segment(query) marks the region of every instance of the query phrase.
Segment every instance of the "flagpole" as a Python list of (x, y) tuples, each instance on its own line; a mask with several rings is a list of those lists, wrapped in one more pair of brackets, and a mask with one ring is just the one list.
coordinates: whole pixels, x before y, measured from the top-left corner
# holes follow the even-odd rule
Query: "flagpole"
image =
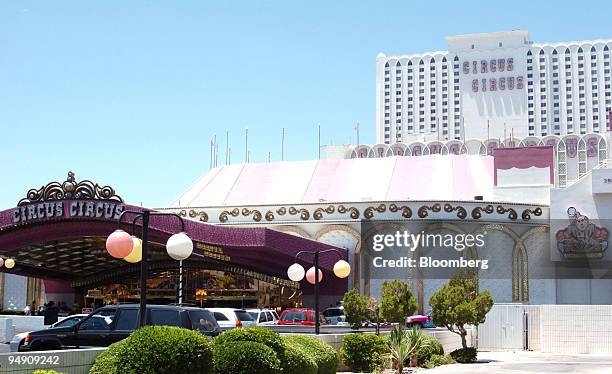
[(490, 137), (490, 123), (488, 119), (487, 121), (487, 141), (489, 141)]
[(248, 147), (248, 128), (246, 128), (245, 131), (245, 162), (247, 163), (249, 162)]
[(318, 127), (318, 159), (321, 159), (321, 127), (319, 122)]
[(437, 136), (437, 142), (440, 143), (440, 128), (439, 117), (436, 116), (436, 120)]
[(284, 161), (284, 150), (285, 134), (285, 130), (283, 126), (282, 131), (281, 148), (281, 161)]
[(229, 165), (229, 131), (226, 131), (226, 165)]
[(356, 128), (357, 135), (356, 133), (357, 137), (357, 146), (358, 148), (360, 144), (359, 135), (359, 129), (360, 125), (358, 121), (357, 123)]
[(507, 137), (506, 128), (506, 124), (504, 121), (504, 147), (507, 147), (507, 142), (506, 144)]

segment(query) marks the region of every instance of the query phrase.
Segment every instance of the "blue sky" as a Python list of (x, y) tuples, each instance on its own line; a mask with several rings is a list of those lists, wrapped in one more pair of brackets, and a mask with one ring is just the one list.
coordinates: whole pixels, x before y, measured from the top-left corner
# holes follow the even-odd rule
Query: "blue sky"
[(446, 49), (444, 37), (450, 35), (526, 28), (535, 42), (612, 38), (610, 1), (423, 1), (380, 2), (354, 1), (186, 1), (174, 2), (108, 1), (86, 2), (1, 0), (0, 5), (0, 156), (3, 180), (0, 209), (12, 207), (30, 189), (54, 180), (64, 181), (68, 170), (74, 170), (78, 179), (90, 179), (113, 186), (126, 201), (151, 207), (165, 206), (210, 167), (210, 139), (217, 133), (221, 163), (225, 160), (225, 131), (229, 131), (233, 162), (244, 161), (244, 129), (248, 127), (252, 162), (265, 162), (270, 151), (273, 161), (280, 158), (281, 128), (286, 127), (285, 160), (314, 159), (317, 151), (317, 124), (321, 123), (323, 144), (355, 142), (354, 123), (361, 122), (361, 142), (374, 142), (375, 92), (375, 54), (404, 54)]

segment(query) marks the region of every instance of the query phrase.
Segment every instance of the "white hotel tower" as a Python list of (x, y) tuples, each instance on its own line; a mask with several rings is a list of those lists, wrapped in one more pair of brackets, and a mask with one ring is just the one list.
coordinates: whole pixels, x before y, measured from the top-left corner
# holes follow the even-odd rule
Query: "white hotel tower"
[(507, 138), (512, 134), (516, 138), (606, 132), (612, 121), (612, 102), (610, 55), (612, 39), (558, 43), (533, 44), (526, 30), (453, 36), (447, 38), (448, 50), (414, 55), (386, 56), (382, 53), (377, 56), (377, 118), (377, 144), (407, 143), (436, 140)]

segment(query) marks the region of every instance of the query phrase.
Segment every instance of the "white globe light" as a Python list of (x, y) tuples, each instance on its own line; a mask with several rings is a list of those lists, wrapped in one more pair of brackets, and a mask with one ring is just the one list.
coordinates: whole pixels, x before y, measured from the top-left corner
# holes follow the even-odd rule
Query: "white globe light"
[(15, 265), (15, 260), (11, 258), (5, 260), (4, 265), (7, 269), (12, 269)]
[(345, 278), (349, 275), (351, 270), (350, 265), (347, 261), (343, 260), (340, 260), (334, 265), (333, 270), (334, 274), (339, 278)]
[(192, 254), (193, 248), (193, 242), (184, 232), (180, 232), (171, 236), (168, 240), (166, 246), (167, 252), (169, 256), (175, 260), (181, 261), (186, 259)]
[(295, 263), (289, 267), (287, 271), (288, 277), (291, 280), (295, 282), (301, 281), (303, 279), (305, 275), (305, 271), (303, 267), (299, 264)]

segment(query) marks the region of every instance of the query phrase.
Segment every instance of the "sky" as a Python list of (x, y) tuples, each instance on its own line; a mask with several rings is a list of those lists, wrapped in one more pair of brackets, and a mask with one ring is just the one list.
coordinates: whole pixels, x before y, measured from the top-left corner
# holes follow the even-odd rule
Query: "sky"
[(65, 181), (68, 170), (74, 171), (78, 180), (87, 179), (111, 186), (130, 204), (164, 208), (210, 167), (210, 141), (216, 134), (219, 147), (219, 163), (225, 163), (226, 131), (232, 151), (232, 164), (245, 161), (244, 132), (248, 127), (251, 162), (280, 161), (282, 131), (285, 127), (285, 160), (304, 160), (317, 158), (317, 130), (320, 123), (322, 144), (344, 144), (356, 141), (354, 126), (360, 122), (360, 143), (375, 142), (375, 55), (409, 54), (446, 49), (445, 36), (460, 34), (527, 29), (536, 43), (590, 39), (612, 38), (611, 16), (612, 4), (608, 1), (524, 1), (494, 2), (472, 1), (156, 1), (0, 1), (0, 158), (3, 182), (0, 192), (0, 210), (14, 207), (30, 188), (38, 188), (52, 181)]

